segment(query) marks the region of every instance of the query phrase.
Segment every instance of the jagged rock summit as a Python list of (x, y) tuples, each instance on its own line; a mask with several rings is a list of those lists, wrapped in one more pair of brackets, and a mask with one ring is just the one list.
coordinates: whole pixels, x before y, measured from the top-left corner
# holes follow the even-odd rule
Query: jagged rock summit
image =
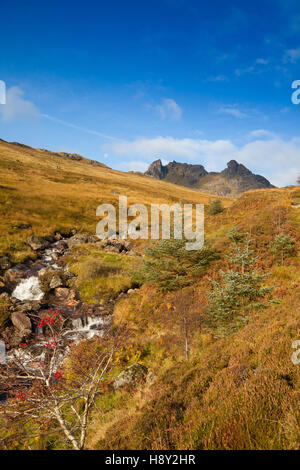
[(160, 159), (156, 159), (144, 174), (155, 178), (188, 187), (201, 190), (203, 192), (215, 194), (222, 196), (236, 196), (246, 191), (253, 189), (262, 189), (275, 187), (266, 179), (262, 176), (253, 173), (243, 165), (233, 160), (227, 162), (227, 168), (220, 172), (207, 172), (203, 165), (197, 164), (178, 163), (174, 161), (167, 164), (163, 165)]

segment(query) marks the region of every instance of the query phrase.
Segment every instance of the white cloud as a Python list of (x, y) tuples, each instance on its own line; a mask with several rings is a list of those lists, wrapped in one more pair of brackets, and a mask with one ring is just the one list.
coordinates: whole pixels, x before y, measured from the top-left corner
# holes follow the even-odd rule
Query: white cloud
[(300, 46), (299, 48), (286, 50), (284, 57), (284, 61), (287, 62), (296, 63), (300, 58)]
[(151, 162), (148, 163), (144, 161), (126, 161), (119, 167), (127, 171), (136, 171), (145, 172), (148, 168)]
[(253, 172), (264, 176), (277, 186), (295, 184), (297, 178), (300, 174), (300, 139), (295, 138), (287, 141), (265, 130), (259, 130), (252, 133), (255, 140), (239, 148), (229, 140), (218, 140), (214, 141), (199, 139), (178, 139), (171, 137), (140, 138), (133, 141), (114, 142), (104, 145), (103, 149), (123, 157), (137, 157), (137, 159), (126, 164), (126, 168), (143, 171), (149, 163), (158, 158), (181, 161), (192, 162), (203, 164), (208, 171), (219, 171), (225, 168), (228, 161), (234, 159), (248, 167)]
[(170, 98), (167, 98), (163, 99), (160, 105), (155, 106), (155, 108), (158, 112), (161, 118), (163, 119), (170, 118), (175, 120), (179, 120), (181, 118), (182, 112), (182, 111), (180, 107), (176, 102), (176, 101)]
[(249, 167), (256, 170), (256, 173), (259, 173), (271, 180), (271, 182), (277, 186), (282, 186), (291, 184), (295, 184), (300, 172), (300, 140), (295, 138), (288, 141), (284, 141), (278, 137), (267, 140), (256, 140), (239, 149), (238, 154), (238, 159)]
[(240, 119), (248, 117), (248, 114), (239, 110), (235, 105), (228, 105), (230, 106), (226, 106), (219, 108), (218, 113), (227, 114)]
[(235, 69), (235, 74), (238, 76), (240, 76), (247, 73), (251, 73), (255, 71), (255, 68), (253, 66), (249, 66), (249, 67), (242, 69)]
[(250, 136), (256, 138), (273, 138), (277, 136), (272, 132), (264, 129), (263, 129), (259, 129), (250, 132)]
[(163, 157), (167, 160), (179, 159), (197, 161), (202, 160), (206, 163), (210, 163), (211, 169), (216, 169), (218, 166), (218, 159), (223, 158), (230, 158), (232, 154), (235, 150), (235, 146), (229, 141), (224, 140), (210, 141), (206, 140), (185, 138), (186, 139), (178, 139), (171, 137), (157, 137), (152, 139), (142, 138), (130, 141), (117, 142), (103, 145), (103, 150), (109, 150), (120, 156), (132, 157), (135, 156), (140, 158), (144, 157), (145, 161), (150, 162), (155, 159)]
[(257, 58), (256, 61), (257, 64), (263, 65), (267, 65), (269, 62), (269, 60), (261, 58)]
[(22, 89), (16, 86), (8, 89), (6, 95), (6, 104), (0, 106), (0, 111), (3, 121), (8, 122), (24, 118), (33, 117), (37, 117), (39, 114), (38, 110), (34, 104), (28, 100), (24, 99), (24, 93)]

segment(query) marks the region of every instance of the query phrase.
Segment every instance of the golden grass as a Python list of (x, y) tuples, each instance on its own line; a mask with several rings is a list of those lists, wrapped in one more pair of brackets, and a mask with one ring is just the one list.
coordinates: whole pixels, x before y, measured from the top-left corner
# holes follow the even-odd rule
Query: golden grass
[(179, 310), (173, 307), (178, 305), (178, 294), (171, 293), (163, 297), (150, 286), (145, 286), (137, 293), (117, 304), (113, 322), (120, 328), (127, 326), (128, 332), (140, 348), (149, 352), (142, 361), (157, 378), (152, 384), (137, 390), (124, 402), (120, 399), (102, 415), (95, 414), (92, 421), (88, 444), (89, 448), (106, 449), (300, 449), (300, 421), (299, 402), (300, 366), (292, 363), (292, 342), (300, 338), (300, 306), (299, 255), (288, 260), (284, 266), (278, 266), (268, 251), (270, 241), (279, 230), (289, 231), (297, 243), (299, 252), (300, 223), (297, 213), (291, 206), (293, 188), (283, 190), (255, 191), (245, 194), (224, 213), (207, 219), (207, 230), (222, 251), (219, 268), (226, 266), (225, 256), (228, 246), (225, 235), (235, 224), (250, 231), (259, 257), (258, 264), (262, 270), (271, 270), (271, 276), (268, 282), (276, 286), (274, 296), (279, 303), (270, 305), (267, 309), (252, 311), (250, 324), (223, 339), (216, 339), (203, 320), (209, 283), (204, 279), (187, 290), (186, 299), (194, 295), (192, 306), (186, 304), (186, 313), (196, 314), (197, 323), (191, 325), (190, 337), (191, 359), (184, 361), (182, 323)]
[(87, 244), (74, 249), (69, 257), (70, 271), (77, 275), (75, 285), (79, 292), (81, 300), (91, 303), (100, 303), (115, 297), (120, 293), (126, 291), (135, 285), (133, 284), (131, 273), (141, 261), (138, 258), (130, 256), (106, 253), (99, 247)]
[[(98, 219), (95, 214), (98, 205), (104, 203), (112, 203), (118, 205), (118, 193), (128, 196), (128, 204), (141, 203), (148, 205), (152, 203), (172, 203), (177, 202), (208, 203), (211, 196), (203, 193), (154, 179), (150, 177), (116, 171), (103, 166), (97, 166), (90, 164), (89, 160), (75, 161), (55, 153), (0, 141), (0, 195), (1, 209), (0, 232), (0, 253), (9, 253), (15, 261), (21, 261), (28, 256), (33, 256), (32, 251), (23, 243), (30, 234), (48, 235), (57, 230), (68, 230), (73, 228), (94, 233)], [(22, 224), (30, 224), (32, 228), (26, 230), (15, 227)], [(224, 206), (229, 206), (233, 199), (221, 198)]]

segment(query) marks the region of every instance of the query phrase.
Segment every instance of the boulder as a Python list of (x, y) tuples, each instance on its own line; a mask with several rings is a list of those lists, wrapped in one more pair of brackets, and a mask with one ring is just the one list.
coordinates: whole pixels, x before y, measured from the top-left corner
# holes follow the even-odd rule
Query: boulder
[(122, 387), (135, 385), (136, 383), (147, 375), (148, 371), (147, 367), (144, 366), (138, 363), (137, 363), (128, 367), (117, 376), (113, 384), (113, 389), (117, 390)]
[(24, 313), (20, 312), (13, 312), (11, 316), (11, 320), (13, 324), (18, 331), (22, 336), (26, 336), (31, 333), (31, 322), (30, 320)]
[(74, 290), (64, 287), (59, 287), (55, 289), (55, 296), (59, 302), (65, 302), (69, 304), (70, 303), (75, 300), (76, 300), (76, 293)]
[(28, 238), (27, 238), (26, 242), (30, 247), (33, 251), (43, 250), (44, 249), (48, 247), (50, 243), (49, 242), (47, 239), (39, 236), (32, 236)]
[(38, 274), (38, 278), (40, 282), (41, 288), (44, 292), (48, 292), (53, 289), (64, 286), (64, 281), (61, 275), (60, 271), (54, 270), (54, 269), (50, 267), (46, 267), (41, 269)]
[(50, 289), (54, 289), (60, 287), (62, 287), (64, 283), (60, 276), (58, 274), (54, 274), (50, 281), (49, 285)]
[(114, 252), (118, 253), (130, 251), (132, 248), (132, 243), (127, 240), (125, 240), (118, 238), (107, 238), (98, 242), (102, 248), (106, 251), (110, 252)]
[(18, 312), (35, 312), (39, 310), (41, 306), (41, 302), (36, 300), (32, 301), (26, 301), (18, 303), (15, 307), (16, 308)]
[(87, 243), (89, 238), (86, 234), (84, 234), (78, 233), (80, 234), (76, 234), (67, 240), (68, 249), (69, 248), (73, 248), (71, 247), (75, 246)]
[(14, 267), (7, 270), (6, 270), (3, 278), (5, 285), (12, 289), (15, 287), (19, 280), (23, 277), (26, 270), (26, 266), (19, 264)]

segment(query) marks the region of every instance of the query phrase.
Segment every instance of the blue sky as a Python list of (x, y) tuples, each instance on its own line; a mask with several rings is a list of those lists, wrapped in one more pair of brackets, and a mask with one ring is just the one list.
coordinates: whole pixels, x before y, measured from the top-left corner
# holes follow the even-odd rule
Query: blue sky
[(7, 84), (6, 104), (0, 104), (0, 138), (58, 151), (75, 152), (121, 170), (143, 170), (156, 158), (204, 164), (208, 171), (222, 170), (228, 161), (233, 158), (269, 178), (276, 185), (294, 184), (300, 172), (300, 106), (291, 103), (292, 82), (300, 78), (300, 2), (296, 0), (212, 1), (155, 0), (147, 1), (79, 1), (1, 0), (0, 59), (0, 79)]

